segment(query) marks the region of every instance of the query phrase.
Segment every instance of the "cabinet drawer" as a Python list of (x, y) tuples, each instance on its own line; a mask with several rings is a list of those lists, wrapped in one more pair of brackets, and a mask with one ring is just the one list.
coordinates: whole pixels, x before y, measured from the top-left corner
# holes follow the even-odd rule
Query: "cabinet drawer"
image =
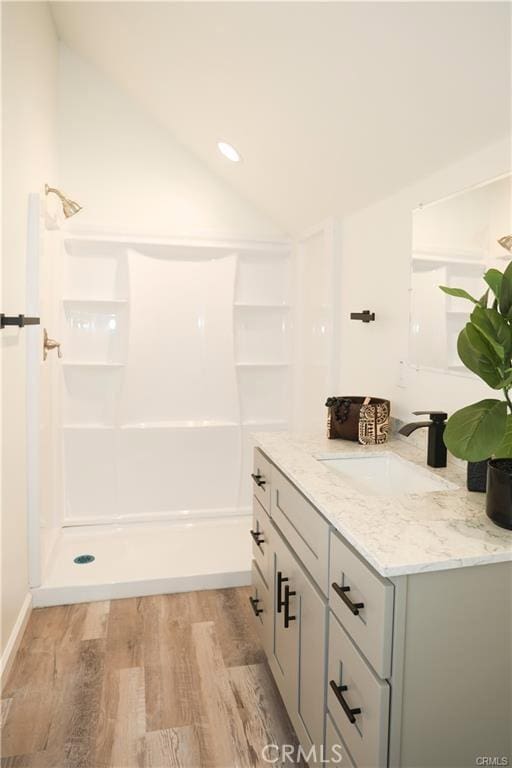
[(354, 764), (345, 746), (341, 737), (338, 733), (329, 715), (326, 716), (326, 743), (325, 756), (327, 764), (332, 764), (341, 766), (341, 768), (355, 768)]
[[(381, 768), (387, 764), (389, 705), (390, 692), (388, 683), (380, 679), (357, 651), (349, 637), (331, 613), (329, 631), (328, 694), (328, 710), (358, 768)], [(338, 689), (338, 696), (333, 688), (333, 684)]]
[(270, 514), (270, 507), (271, 489), (270, 485), (271, 477), (271, 470), (272, 466), (268, 460), (258, 448), (254, 449), (253, 471), (252, 475), (253, 483), (253, 493), (266, 511)]
[(392, 628), (394, 589), (392, 584), (376, 575), (336, 534), (331, 533), (330, 554), (329, 602), (331, 608), (357, 645), (381, 677), (385, 678), (391, 675)]
[(276, 525), (281, 531), (292, 549), (303, 563), (324, 594), (328, 595), (328, 565), (329, 543), (329, 526), (327, 522), (287, 479), (274, 467), (272, 471), (272, 500), (271, 515)]
[(271, 552), (271, 525), (269, 516), (255, 497), (253, 497), (253, 521), (250, 533), (252, 537), (252, 549), (253, 557), (268, 588), (270, 584), (271, 564), (270, 550)]
[(252, 586), (250, 599), (252, 610), (255, 620), (258, 634), (266, 653), (269, 654), (271, 650), (273, 611), (272, 595), (265, 584), (254, 559), (252, 562)]

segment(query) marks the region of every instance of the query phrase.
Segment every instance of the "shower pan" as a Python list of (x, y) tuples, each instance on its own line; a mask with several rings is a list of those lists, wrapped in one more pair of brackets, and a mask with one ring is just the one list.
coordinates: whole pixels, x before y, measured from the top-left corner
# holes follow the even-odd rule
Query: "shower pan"
[[(55, 531), (33, 590), (35, 605), (246, 584), (250, 582), (250, 471), (253, 431), (286, 428), (290, 422), (292, 329), (290, 299), (291, 252), (287, 243), (168, 240), (62, 232), (53, 285), (53, 305), (59, 307), (59, 327), (51, 330), (61, 343), (63, 358), (49, 361), (56, 375), (52, 393), (56, 446)], [(74, 562), (80, 555), (92, 555), (90, 560)]]

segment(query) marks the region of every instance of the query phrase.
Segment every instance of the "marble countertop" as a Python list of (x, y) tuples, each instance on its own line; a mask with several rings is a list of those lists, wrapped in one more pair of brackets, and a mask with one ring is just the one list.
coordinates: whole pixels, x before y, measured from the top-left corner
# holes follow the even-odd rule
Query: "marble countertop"
[(289, 432), (255, 433), (256, 443), (272, 462), (278, 466), (323, 515), (381, 575), (386, 577), (507, 561), (512, 561), (512, 533), (493, 524), (485, 515), (485, 495), (466, 491), (465, 468), (451, 461), (446, 469), (427, 469), (457, 485), (457, 489), (396, 496), (375, 496), (362, 494), (315, 458), (328, 454), (351, 455), (389, 451), (426, 468), (426, 451), (399, 437), (393, 437), (385, 445), (368, 447), (342, 440), (330, 440), (320, 435), (295, 435)]

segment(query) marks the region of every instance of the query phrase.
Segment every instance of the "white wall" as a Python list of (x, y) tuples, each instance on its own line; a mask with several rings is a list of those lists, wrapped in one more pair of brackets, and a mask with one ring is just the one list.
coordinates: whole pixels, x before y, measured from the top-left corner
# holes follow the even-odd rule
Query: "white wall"
[(311, 432), (326, 429), (325, 399), (337, 391), (339, 341), (338, 336), (337, 276), (338, 226), (334, 220), (330, 219), (303, 235), (296, 245), (295, 272), (296, 285), (295, 300), (295, 358), (294, 427), (300, 432)]
[[(409, 420), (411, 410), (442, 409), (451, 412), (461, 406), (488, 395), (490, 391), (480, 380), (438, 373), (407, 371), (404, 380), (400, 380), (400, 361), (407, 360), (409, 313), (410, 261), (412, 246), (412, 210), (422, 203), (433, 201), (504, 173), (511, 168), (510, 140), (504, 140), (458, 163), (448, 167), (345, 219), (341, 227), (341, 284), (339, 296), (342, 308), (341, 331), (341, 356), (339, 393), (371, 394), (391, 398), (393, 415)], [(365, 324), (349, 320), (350, 312), (368, 309), (376, 312), (376, 323)]]
[(83, 205), (84, 210), (68, 222), (69, 228), (84, 231), (118, 232), (145, 235), (225, 236), (255, 238), (281, 238), (283, 233), (264, 215), (245, 202), (226, 184), (209, 171), (207, 167), (173, 138), (169, 131), (141, 111), (128, 97), (84, 60), (65, 46), (61, 44), (59, 84), (59, 152), (60, 184), (67, 193)]
[[(25, 311), (26, 295), (26, 273), (27, 203), (29, 193), (41, 191), (45, 182), (55, 177), (56, 96), (58, 45), (48, 5), (42, 2), (3, 2), (2, 7), (2, 26), (3, 188), (2, 224), (3, 274), (2, 311), (13, 315)], [(3, 365), (2, 496), (2, 651), (6, 644), (28, 591), (26, 524), (26, 437), (25, 387), (26, 375), (25, 353), (26, 333), (35, 329), (6, 329), (1, 332)]]

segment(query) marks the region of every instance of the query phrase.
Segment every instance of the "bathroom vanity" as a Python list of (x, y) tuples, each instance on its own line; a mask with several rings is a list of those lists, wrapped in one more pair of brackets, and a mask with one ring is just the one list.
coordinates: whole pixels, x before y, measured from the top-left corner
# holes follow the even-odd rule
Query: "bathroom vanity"
[(393, 766), (449, 768), (486, 764), (482, 758), (512, 758), (512, 533), (496, 527), (485, 517), (483, 496), (466, 492), (462, 471), (456, 467), (431, 472), (422, 467), (423, 453), (398, 438), (379, 448), (364, 448), (356, 444), (273, 433), (257, 435), (253, 473), (254, 489), (252, 608), (268, 662), (309, 764), (329, 763), (362, 768)]

